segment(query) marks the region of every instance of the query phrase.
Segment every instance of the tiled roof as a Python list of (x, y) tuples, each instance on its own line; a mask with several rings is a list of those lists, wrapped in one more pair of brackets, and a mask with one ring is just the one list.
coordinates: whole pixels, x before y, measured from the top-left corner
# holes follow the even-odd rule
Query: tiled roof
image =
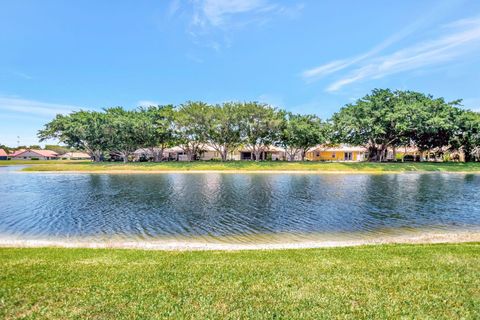
[(19, 154), (23, 153), (23, 152), (27, 150), (24, 149), (19, 149), (10, 154), (11, 157), (14, 157), (18, 155)]
[(86, 153), (82, 152), (70, 152), (63, 154), (62, 157), (77, 158), (90, 158), (90, 155)]
[(49, 150), (28, 149), (27, 149), (19, 149), (9, 156), (14, 157), (16, 157), (27, 151), (33, 152), (41, 156), (46, 157), (56, 157), (59, 155), (53, 151)]

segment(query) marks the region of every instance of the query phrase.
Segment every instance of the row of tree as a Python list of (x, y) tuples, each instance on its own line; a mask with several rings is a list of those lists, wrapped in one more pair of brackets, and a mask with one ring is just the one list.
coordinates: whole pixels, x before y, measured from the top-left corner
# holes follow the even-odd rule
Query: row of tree
[(181, 147), (191, 160), (196, 159), (206, 143), (219, 152), (223, 161), (227, 160), (228, 153), (242, 147), (249, 148), (257, 161), (271, 145), (283, 146), (290, 161), (300, 154), (303, 160), (307, 150), (318, 144), (331, 144), (346, 143), (368, 147), (371, 161), (384, 161), (388, 149), (395, 150), (402, 146), (413, 146), (423, 151), (445, 148), (464, 152), (466, 161), (477, 159), (480, 152), (480, 113), (462, 109), (460, 100), (450, 102), (417, 92), (407, 91), (393, 91), (386, 89), (376, 89), (353, 104), (346, 105), (326, 123), (314, 115), (295, 114), (257, 102), (229, 102), (213, 105), (201, 102), (188, 102), (176, 107), (169, 105), (127, 110), (121, 107), (110, 108), (102, 111), (80, 111), (65, 115), (58, 115), (39, 132), (40, 141), (54, 138), (70, 147), (88, 152), (95, 161), (101, 161), (106, 153), (117, 155), (126, 162), (134, 151), (139, 148), (149, 149), (155, 161), (161, 161), (164, 148), (176, 145)]
[(95, 161), (101, 161), (105, 153), (116, 155), (126, 162), (134, 151), (140, 148), (149, 149), (154, 161), (161, 161), (164, 149), (176, 145), (182, 148), (190, 160), (196, 160), (206, 144), (214, 148), (220, 154), (223, 161), (227, 160), (228, 154), (243, 146), (250, 149), (255, 159), (260, 160), (265, 151), (272, 145), (284, 146), (288, 157), (292, 160), (298, 153), (304, 158), (308, 148), (327, 141), (329, 126), (314, 115), (293, 114), (258, 102), (227, 102), (222, 104), (212, 105), (201, 102), (188, 102), (177, 107), (171, 105), (143, 107), (133, 110), (126, 110), (121, 107), (110, 108), (103, 111), (80, 111), (65, 115), (58, 115), (39, 132), (40, 141), (54, 138), (70, 147), (88, 152)]
[(461, 100), (447, 102), (442, 98), (434, 98), (430, 95), (409, 91), (393, 91), (386, 89), (375, 89), (368, 95), (352, 104), (347, 105), (334, 115), (331, 121), (333, 125), (333, 139), (347, 143), (369, 147), (370, 160), (383, 161), (388, 148), (394, 150), (402, 146), (411, 146), (423, 151), (439, 150), (460, 151), (464, 153), (465, 161), (478, 160), (480, 143), (480, 113), (467, 110), (461, 108)]

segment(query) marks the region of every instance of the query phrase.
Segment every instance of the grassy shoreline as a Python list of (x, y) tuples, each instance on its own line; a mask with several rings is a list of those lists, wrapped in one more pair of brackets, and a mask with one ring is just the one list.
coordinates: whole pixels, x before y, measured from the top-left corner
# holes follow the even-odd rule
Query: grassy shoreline
[(367, 162), (353, 163), (331, 162), (258, 162), (236, 161), (222, 163), (214, 161), (182, 162), (144, 163), (95, 163), (87, 161), (2, 161), (0, 165), (27, 165), (22, 171), (35, 172), (64, 172), (133, 173), (194, 172), (208, 171), (229, 172), (286, 172), (335, 173), (390, 173), (413, 172), (443, 172), (480, 173), (480, 163), (385, 163), (371, 163)]
[(348, 248), (226, 252), (222, 251), (194, 252), (169, 252), (132, 250), (40, 248), (32, 249), (4, 248), (0, 250), (0, 317), (5, 319), (22, 318), (100, 318), (104, 319), (157, 318), (197, 318), (224, 319), (253, 318), (257, 319), (290, 318), (318, 319), (323, 318), (400, 318), (471, 319), (480, 317), (480, 276), (480, 243), (431, 245), (388, 245)]

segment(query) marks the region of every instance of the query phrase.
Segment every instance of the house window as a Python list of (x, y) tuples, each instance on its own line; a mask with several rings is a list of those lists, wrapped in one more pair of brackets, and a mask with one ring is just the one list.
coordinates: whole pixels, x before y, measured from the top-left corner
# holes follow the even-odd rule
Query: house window
[(334, 151), (332, 154), (332, 158), (336, 158), (336, 153)]
[(345, 152), (344, 155), (344, 160), (349, 161), (353, 160), (352, 159), (352, 152)]
[(316, 152), (316, 157), (320, 157), (320, 152)]

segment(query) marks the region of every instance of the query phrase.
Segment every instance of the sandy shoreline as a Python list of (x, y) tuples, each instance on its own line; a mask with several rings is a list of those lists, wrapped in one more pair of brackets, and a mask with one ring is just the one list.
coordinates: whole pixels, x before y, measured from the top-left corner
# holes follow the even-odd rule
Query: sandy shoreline
[(48, 247), (71, 248), (122, 249), (154, 250), (165, 251), (208, 251), (212, 250), (229, 251), (252, 250), (272, 250), (295, 249), (327, 248), (340, 247), (350, 247), (368, 245), (397, 244), (426, 244), (451, 243), (480, 242), (480, 232), (475, 231), (473, 232), (429, 232), (416, 234), (383, 236), (366, 239), (342, 240), (317, 240), (277, 242), (273, 243), (229, 243), (181, 240), (145, 241), (91, 241), (45, 240), (0, 239), (0, 247), (35, 248)]
[(64, 174), (167, 174), (171, 173), (175, 174), (182, 173), (192, 173), (196, 174), (203, 173), (219, 173), (242, 174), (256, 174), (254, 173), (263, 174), (370, 174), (374, 175), (383, 174), (410, 174), (414, 173), (423, 174), (480, 174), (480, 171), (423, 171), (419, 170), (413, 171), (350, 171), (332, 170), (328, 171), (312, 170), (77, 170), (79, 171), (71, 170), (56, 170), (43, 171), (39, 170), (37, 171), (18, 170), (11, 172), (28, 173), (41, 173)]

